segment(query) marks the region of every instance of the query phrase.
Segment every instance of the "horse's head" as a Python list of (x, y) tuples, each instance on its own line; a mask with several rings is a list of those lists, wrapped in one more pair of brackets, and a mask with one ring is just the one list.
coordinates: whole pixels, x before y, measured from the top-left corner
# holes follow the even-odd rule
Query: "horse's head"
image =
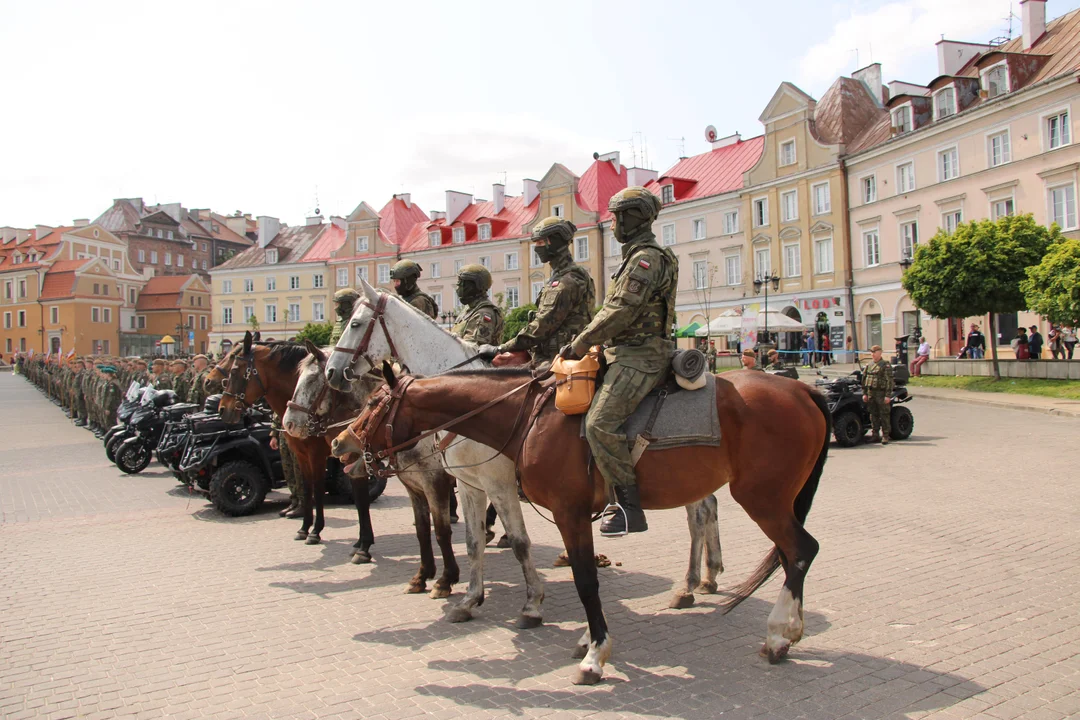
[(331, 453), (346, 464), (345, 472), (353, 474), (353, 467), (362, 460), (370, 471), (380, 473), (382, 465), (389, 462), (391, 473), (394, 469), (394, 454), (415, 435), (409, 417), (409, 412), (403, 408), (405, 391), (413, 378), (409, 376), (398, 379), (388, 362), (383, 362), (383, 373), (387, 384), (379, 387), (371, 394), (362, 413), (341, 433), (331, 442)]
[(326, 366), (326, 377), (332, 388), (344, 392), (350, 382), (373, 369), (380, 363), (394, 354), (394, 346), (385, 319), (385, 311), (389, 297), (386, 293), (376, 290), (361, 278), (361, 299), (356, 303), (354, 312), (332, 352)]
[(309, 340), (305, 340), (305, 346), (310, 356), (301, 363), (299, 379), (282, 421), (282, 426), (288, 434), (301, 439), (316, 434), (317, 426), (331, 411), (332, 401), (329, 384), (325, 375), (327, 356), (322, 350)]
[(223, 389), (233, 362), (234, 355), (240, 351), (242, 346), (237, 344), (214, 366), (209, 371), (203, 380), (204, 390), (209, 394), (213, 394)]
[(257, 368), (252, 333), (247, 331), (241, 346), (230, 353), (231, 363), (227, 373), (223, 395), (219, 407), (219, 413), (224, 421), (232, 423), (238, 422), (244, 407), (252, 405), (264, 396), (266, 390)]

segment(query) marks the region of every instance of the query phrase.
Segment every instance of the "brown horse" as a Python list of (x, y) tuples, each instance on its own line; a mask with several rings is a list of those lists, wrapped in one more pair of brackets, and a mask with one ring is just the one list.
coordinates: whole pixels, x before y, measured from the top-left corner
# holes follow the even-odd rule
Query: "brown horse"
[[(376, 392), (363, 414), (333, 442), (335, 456), (366, 452), (370, 462), (395, 461), (396, 452), (434, 429), (452, 428), (457, 433), (502, 451), (517, 463), (523, 490), (532, 501), (551, 510), (568, 552), (578, 593), (588, 619), (588, 629), (577, 650), (585, 656), (574, 676), (574, 684), (598, 683), (613, 647), (600, 602), (590, 518), (605, 505), (605, 484), (598, 471), (590, 467), (587, 445), (580, 437), (581, 417), (566, 417), (549, 402), (554, 382), (539, 380), (520, 368), (458, 371), (431, 378), (397, 377), (384, 365), (388, 386)], [(824, 398), (809, 386), (793, 380), (747, 371), (717, 377), (717, 403), (723, 439), (718, 447), (686, 447), (646, 452), (636, 467), (644, 509), (674, 508), (697, 502), (726, 484), (734, 498), (774, 543), (774, 548), (725, 604), (728, 611), (749, 596), (782, 565), (787, 576), (769, 620), (764, 650), (772, 663), (782, 659), (803, 634), (802, 594), (805, 577), (819, 544), (803, 527), (822, 473), (829, 445), (830, 415)]]

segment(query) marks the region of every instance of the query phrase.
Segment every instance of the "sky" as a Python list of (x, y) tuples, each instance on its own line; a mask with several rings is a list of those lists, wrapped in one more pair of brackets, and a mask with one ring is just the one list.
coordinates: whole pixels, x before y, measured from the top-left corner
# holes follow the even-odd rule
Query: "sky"
[[(540, 179), (555, 161), (581, 174), (597, 152), (620, 151), (623, 163), (665, 171), (681, 156), (706, 152), (705, 126), (749, 138), (762, 132), (758, 117), (781, 82), (788, 80), (819, 99), (836, 78), (871, 62), (882, 62), (884, 79), (926, 83), (937, 75), (935, 42), (942, 37), (980, 42), (1008, 34), (1011, 5), (1014, 36), (1020, 34), (1019, 0), (736, 0), (644, 2), (411, 2), (186, 0), (182, 2), (0, 0), (0, 226), (58, 225), (100, 215), (119, 197), (275, 217), (297, 225), (319, 208), (324, 216), (346, 215), (362, 201), (381, 208), (394, 193), (407, 192), (426, 211), (444, 209), (446, 189), (491, 199), (491, 184), (505, 181), (508, 195), (520, 195), (524, 178)], [(1080, 7), (1080, 0), (1048, 0), (1048, 19)]]

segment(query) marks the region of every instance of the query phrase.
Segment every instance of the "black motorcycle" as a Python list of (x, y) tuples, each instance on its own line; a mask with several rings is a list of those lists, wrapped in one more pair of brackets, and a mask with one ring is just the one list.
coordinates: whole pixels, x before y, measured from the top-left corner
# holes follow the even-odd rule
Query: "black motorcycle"
[(115, 451), (123, 441), (133, 436), (134, 430), (130, 426), (131, 417), (138, 408), (144, 392), (149, 389), (148, 386), (142, 386), (133, 381), (130, 385), (120, 406), (117, 411), (116, 424), (109, 429), (102, 438), (107, 457), (110, 462), (115, 462)]
[[(867, 403), (863, 402), (862, 373), (861, 367), (849, 375), (829, 380), (823, 379), (816, 380), (816, 386), (825, 394), (833, 420), (833, 432), (836, 442), (843, 447), (852, 447), (862, 442), (865, 435), (872, 425)], [(890, 396), (890, 440), (905, 440), (913, 433), (914, 421), (912, 413), (904, 404), (912, 400), (906, 385), (909, 378), (909, 371), (906, 365), (893, 363), (894, 389)]]
[(176, 393), (170, 390), (145, 393), (139, 408), (133, 414), (129, 424), (134, 430), (134, 435), (123, 441), (115, 451), (115, 463), (125, 474), (138, 474), (148, 466), (165, 427), (167, 415), (165, 408), (176, 404)]

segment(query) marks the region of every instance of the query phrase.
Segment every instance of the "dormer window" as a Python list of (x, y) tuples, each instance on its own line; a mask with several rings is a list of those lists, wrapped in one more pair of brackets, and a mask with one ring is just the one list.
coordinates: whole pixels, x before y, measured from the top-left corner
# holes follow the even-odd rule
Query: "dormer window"
[(491, 225), (487, 223), (481, 224), (478, 227), (479, 240), (490, 240), (492, 235), (491, 232)]
[(913, 129), (912, 122), (911, 108), (909, 104), (895, 109), (892, 114), (892, 124), (896, 134), (903, 134), (909, 132)]
[(441, 243), (441, 235), (440, 231), (436, 230), (428, 233), (429, 246), (434, 247), (438, 247)]
[(936, 119), (940, 120), (955, 114), (957, 112), (956, 105), (956, 96), (954, 88), (949, 87), (940, 91), (934, 96), (935, 112)]
[(780, 166), (786, 166), (795, 164), (797, 159), (796, 152), (796, 147), (795, 140), (790, 140), (780, 144)]
[(993, 98), (1004, 94), (1009, 91), (1008, 82), (1008, 73), (1006, 63), (1001, 63), (991, 68), (983, 73), (983, 88), (986, 94), (987, 98)]
[(278, 261), (278, 253), (277, 249), (270, 248), (266, 252), (266, 260), (267, 264), (276, 264)]
[(661, 191), (661, 199), (662, 203), (666, 204), (670, 203), (674, 201), (674, 188), (672, 184), (662, 186)]
[(452, 242), (457, 244), (461, 244), (465, 242), (465, 228), (461, 227), (457, 227), (452, 229)]

